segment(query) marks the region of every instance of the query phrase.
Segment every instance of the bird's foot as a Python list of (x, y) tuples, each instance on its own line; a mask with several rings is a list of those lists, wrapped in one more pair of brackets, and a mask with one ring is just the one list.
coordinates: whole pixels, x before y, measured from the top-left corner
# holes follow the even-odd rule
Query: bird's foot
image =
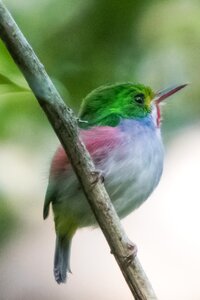
[[(126, 251), (126, 255), (123, 255), (122, 258), (125, 266), (128, 267), (134, 260), (137, 254), (138, 248), (137, 250), (137, 245), (132, 242), (129, 239), (128, 242), (125, 243)], [(114, 254), (113, 250), (112, 252), (111, 250), (111, 254)]]
[(93, 185), (99, 182), (102, 183), (104, 183), (105, 178), (104, 177), (103, 172), (100, 170), (97, 170), (93, 171), (90, 173), (92, 177), (92, 179), (91, 184)]
[(132, 242), (129, 240), (126, 244), (127, 250), (127, 254), (124, 258), (124, 262), (127, 267), (133, 262), (137, 254), (138, 250), (137, 245)]

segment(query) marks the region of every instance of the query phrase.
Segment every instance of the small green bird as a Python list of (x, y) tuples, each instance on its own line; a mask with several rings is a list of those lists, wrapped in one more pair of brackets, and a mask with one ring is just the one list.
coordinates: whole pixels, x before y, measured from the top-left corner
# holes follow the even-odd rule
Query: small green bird
[[(161, 118), (160, 107), (160, 103), (165, 99), (186, 86), (186, 84), (176, 86), (156, 93), (149, 87), (142, 84), (124, 83), (100, 87), (90, 93), (83, 101), (80, 111), (79, 119), (86, 122), (80, 122), (80, 135), (91, 155), (97, 169), (102, 171), (104, 175), (104, 183), (116, 210), (121, 219), (138, 207), (148, 198), (159, 182), (163, 168), (163, 161), (164, 153), (160, 130), (160, 122)], [(62, 147), (59, 147), (52, 161), (50, 171), (49, 182), (46, 194), (43, 213), (44, 220), (48, 217), (50, 203), (52, 203), (54, 215), (56, 235), (56, 244), (54, 262), (54, 275), (57, 283), (62, 283), (66, 281), (66, 274), (70, 269), (69, 261), (71, 240), (77, 229), (83, 227), (95, 224), (96, 220), (66, 155)]]

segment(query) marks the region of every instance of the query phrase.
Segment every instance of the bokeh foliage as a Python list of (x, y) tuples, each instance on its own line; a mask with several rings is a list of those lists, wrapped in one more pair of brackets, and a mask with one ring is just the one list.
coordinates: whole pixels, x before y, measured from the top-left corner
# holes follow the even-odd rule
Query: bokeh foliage
[(1, 248), (0, 252), (2, 250), (2, 246), (4, 243), (4, 242), (8, 241), (11, 236), (15, 231), (16, 228), (19, 223), (20, 222), (15, 210), (13, 208), (11, 204), (10, 205), (8, 199), (5, 199), (3, 195), (1, 193), (0, 195), (0, 238)]
[[(199, 86), (200, 52), (200, 13), (198, 0), (185, 1), (131, 0), (116, 1), (112, 0), (66, 0), (20, 1), (5, 0), (4, 2), (11, 11), (21, 29), (31, 44), (66, 101), (77, 111), (81, 100), (90, 90), (102, 84), (126, 81), (141, 82), (150, 85), (157, 90), (178, 83), (192, 82), (191, 87), (176, 95), (176, 99), (169, 102), (165, 109), (164, 133), (168, 138), (179, 129), (199, 120), (200, 112), (199, 98), (200, 94)], [(0, 139), (2, 144), (11, 141), (29, 148), (41, 149), (42, 143), (47, 143), (47, 137), (52, 134), (51, 128), (19, 71), (13, 62), (3, 44), (0, 41), (0, 95)]]
[[(44, 64), (48, 72), (55, 80), (62, 94), (74, 109), (78, 109), (81, 99), (92, 89), (102, 84), (125, 81), (139, 81), (150, 85), (157, 89), (176, 83), (188, 81), (193, 83), (191, 88), (177, 96), (176, 103), (170, 104), (166, 111), (167, 115), (166, 122), (169, 128), (178, 126), (194, 120), (192, 117), (198, 118), (200, 113), (199, 92), (196, 85), (198, 78), (197, 73), (199, 61), (199, 13), (197, 1), (135, 1), (127, 0), (123, 1), (89, 0), (84, 1), (60, 0), (31, 1), (27, 2), (21, 0), (14, 5), (13, 1), (7, 0), (6, 3), (14, 15), (21, 28)], [(12, 119), (16, 113), (21, 120), (21, 115), (27, 126), (32, 127), (35, 123), (39, 123), (41, 127), (45, 126), (40, 112), (35, 105), (33, 98), (29, 93), (16, 93), (15, 101), (11, 95), (3, 101), (3, 109), (7, 101), (6, 115), (12, 114)], [(1, 44), (1, 53), (0, 72), (13, 80), (24, 81)], [(1, 128), (5, 128), (5, 118), (0, 118)], [(188, 97), (193, 100), (188, 104)], [(29, 113), (33, 108), (33, 114)]]

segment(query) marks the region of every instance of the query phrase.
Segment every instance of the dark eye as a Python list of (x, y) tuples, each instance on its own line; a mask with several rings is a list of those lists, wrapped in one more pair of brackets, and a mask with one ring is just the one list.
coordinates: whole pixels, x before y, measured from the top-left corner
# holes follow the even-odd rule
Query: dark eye
[(142, 104), (144, 104), (145, 96), (144, 94), (139, 94), (135, 95), (134, 99), (137, 103)]

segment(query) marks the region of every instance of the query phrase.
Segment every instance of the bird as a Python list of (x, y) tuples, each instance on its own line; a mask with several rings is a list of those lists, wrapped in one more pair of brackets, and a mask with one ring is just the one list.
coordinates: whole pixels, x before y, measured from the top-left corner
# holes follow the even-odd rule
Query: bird
[[(104, 184), (119, 217), (123, 218), (141, 205), (150, 195), (159, 183), (163, 171), (164, 149), (161, 134), (161, 102), (184, 87), (188, 84), (181, 84), (156, 92), (148, 86), (138, 83), (126, 82), (101, 86), (91, 92), (83, 99), (78, 116), (79, 134), (94, 162), (95, 168), (101, 172)], [(46, 219), (49, 213), (50, 203), (53, 210), (56, 235), (56, 240), (54, 260), (54, 277), (58, 284), (66, 282), (67, 274), (71, 272), (70, 265), (70, 252), (72, 239), (77, 229), (97, 224), (94, 216), (66, 154), (63, 148), (59, 146), (54, 155), (50, 166), (49, 179), (43, 210), (43, 218)]]

